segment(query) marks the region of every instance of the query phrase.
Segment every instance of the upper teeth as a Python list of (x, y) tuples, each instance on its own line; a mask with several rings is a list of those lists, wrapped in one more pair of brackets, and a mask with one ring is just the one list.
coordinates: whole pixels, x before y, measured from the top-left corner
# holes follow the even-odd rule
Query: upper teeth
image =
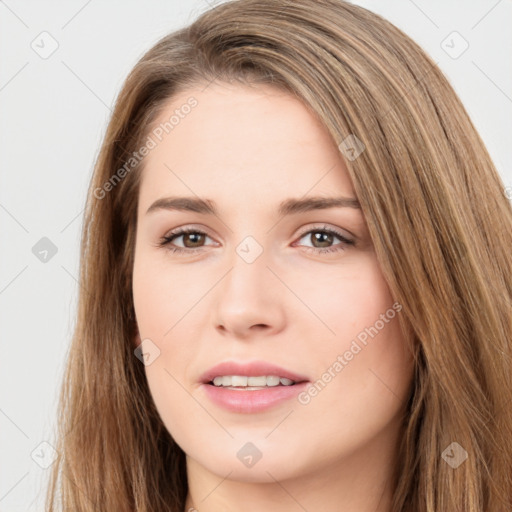
[(249, 386), (253, 387), (276, 386), (280, 384), (287, 386), (291, 385), (295, 382), (287, 378), (275, 376), (253, 376), (249, 377), (245, 376), (218, 376), (213, 379), (213, 384), (216, 386), (231, 387), (245, 387)]

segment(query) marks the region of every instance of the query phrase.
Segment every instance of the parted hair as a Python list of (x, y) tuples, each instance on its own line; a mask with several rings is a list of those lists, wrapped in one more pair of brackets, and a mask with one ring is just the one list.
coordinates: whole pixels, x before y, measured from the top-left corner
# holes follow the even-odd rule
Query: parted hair
[[(132, 351), (136, 327), (132, 293), (132, 278), (138, 193), (143, 160), (101, 199), (95, 194), (141, 145), (158, 115), (175, 93), (216, 80), (231, 83), (272, 85), (295, 96), (323, 123), (336, 146), (352, 134), (366, 145), (357, 159), (344, 158), (367, 224), (381, 269), (395, 299), (403, 306), (399, 322), (414, 356), (415, 371), (398, 452), (393, 503), (393, 512), (510, 512), (512, 508), (512, 211), (504, 186), (483, 143), (462, 104), (442, 72), (414, 41), (379, 15), (342, 0), (232, 0), (209, 9), (188, 26), (163, 38), (140, 59), (125, 81), (116, 102), (92, 176), (84, 217), (80, 254), (80, 288), (77, 316), (61, 389), (55, 445), (59, 455), (53, 466), (47, 496), (47, 512), (184, 512), (187, 490), (185, 455), (164, 426), (151, 397), (143, 367)], [(469, 455), (456, 469), (446, 462), (443, 452), (455, 441)]]

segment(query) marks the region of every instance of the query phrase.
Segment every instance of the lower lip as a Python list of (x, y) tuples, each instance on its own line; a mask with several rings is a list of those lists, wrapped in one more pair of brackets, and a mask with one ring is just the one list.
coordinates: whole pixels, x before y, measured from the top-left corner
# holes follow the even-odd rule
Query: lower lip
[(202, 387), (210, 400), (215, 404), (230, 411), (240, 413), (256, 413), (264, 411), (277, 406), (282, 403), (295, 397), (306, 388), (308, 382), (304, 382), (287, 386), (280, 385), (258, 390), (239, 390), (229, 389), (209, 384), (203, 384)]

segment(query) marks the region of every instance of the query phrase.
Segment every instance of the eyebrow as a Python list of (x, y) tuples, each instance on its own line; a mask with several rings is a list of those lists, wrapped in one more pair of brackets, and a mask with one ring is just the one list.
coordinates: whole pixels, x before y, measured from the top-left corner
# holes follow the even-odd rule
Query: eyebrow
[[(309, 198), (297, 199), (290, 198), (280, 203), (278, 209), (279, 216), (286, 216), (316, 210), (320, 210), (332, 208), (349, 208), (360, 209), (360, 204), (358, 200), (354, 198), (342, 197), (307, 197)], [(146, 214), (159, 210), (165, 210), (186, 211), (209, 215), (218, 215), (218, 210), (213, 200), (194, 197), (166, 197), (156, 200), (148, 209)]]

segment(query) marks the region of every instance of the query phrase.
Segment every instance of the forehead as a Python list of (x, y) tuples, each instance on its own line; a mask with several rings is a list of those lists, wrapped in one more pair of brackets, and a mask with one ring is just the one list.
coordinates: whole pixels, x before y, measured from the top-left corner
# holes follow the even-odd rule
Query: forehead
[(257, 204), (278, 201), (284, 197), (315, 194), (355, 196), (341, 155), (324, 127), (300, 101), (290, 94), (265, 85), (251, 86), (214, 83), (206, 87), (191, 88), (181, 92), (169, 100), (152, 126), (152, 137), (157, 144), (144, 159), (139, 203), (142, 209), (147, 208), (152, 201), (163, 195), (196, 195), (215, 198), (222, 203)]

